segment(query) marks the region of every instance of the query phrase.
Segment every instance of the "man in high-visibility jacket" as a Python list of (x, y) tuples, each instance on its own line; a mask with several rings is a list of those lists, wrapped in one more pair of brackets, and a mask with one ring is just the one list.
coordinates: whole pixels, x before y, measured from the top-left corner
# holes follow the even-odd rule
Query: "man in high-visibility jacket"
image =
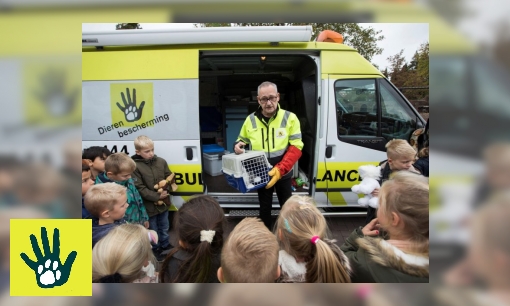
[(281, 207), (292, 194), (291, 184), (292, 168), (301, 156), (303, 145), (300, 127), (300, 123), (297, 117), (294, 113), (281, 109), (278, 103), (280, 97), (275, 84), (270, 82), (264, 82), (258, 86), (258, 98), (259, 107), (256, 111), (247, 117), (242, 127), (238, 138), (234, 146), (234, 150), (236, 154), (240, 154), (244, 152), (243, 147), (247, 144), (251, 145), (251, 150), (258, 151), (264, 151), (269, 162), (273, 166), (268, 175), (272, 178), (265, 188), (258, 189), (258, 197), (260, 204), (260, 218), (271, 231), (271, 214), (273, 191), (276, 189), (278, 200)]

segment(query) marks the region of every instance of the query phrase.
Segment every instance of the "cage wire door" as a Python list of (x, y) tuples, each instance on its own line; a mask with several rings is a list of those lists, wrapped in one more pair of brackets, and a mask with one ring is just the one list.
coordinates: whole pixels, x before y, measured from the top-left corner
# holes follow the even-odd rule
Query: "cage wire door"
[(269, 177), (268, 173), (269, 171), (265, 157), (266, 156), (261, 155), (256, 157), (251, 158), (241, 161), (243, 173), (243, 178), (246, 186), (249, 190), (257, 189), (266, 185), (269, 181)]

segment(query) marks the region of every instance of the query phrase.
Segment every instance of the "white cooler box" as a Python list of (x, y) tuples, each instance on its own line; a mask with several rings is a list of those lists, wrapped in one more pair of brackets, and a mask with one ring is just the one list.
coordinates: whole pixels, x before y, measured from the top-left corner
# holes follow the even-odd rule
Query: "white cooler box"
[(208, 174), (212, 176), (217, 176), (222, 175), (222, 153), (214, 153), (216, 154), (208, 153), (203, 153), (203, 157), (204, 171)]

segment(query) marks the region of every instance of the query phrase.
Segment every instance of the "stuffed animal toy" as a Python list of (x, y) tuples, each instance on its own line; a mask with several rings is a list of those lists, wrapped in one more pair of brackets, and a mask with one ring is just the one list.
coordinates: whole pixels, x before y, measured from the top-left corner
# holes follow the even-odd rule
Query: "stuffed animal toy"
[[(172, 174), (168, 176), (165, 180), (161, 180), (159, 183), (154, 186), (154, 188), (158, 193), (162, 193), (166, 189), (167, 193), (174, 192), (177, 190), (177, 186), (175, 183), (175, 175), (173, 172)], [(169, 197), (166, 197), (166, 198), (158, 200), (158, 201), (154, 203), (157, 205), (164, 205), (162, 204), (170, 205), (170, 201)]]
[(364, 207), (371, 206), (369, 207), (378, 208), (378, 197), (371, 196), (371, 193), (376, 189), (381, 187), (378, 181), (381, 175), (380, 171), (382, 167), (371, 165), (365, 165), (359, 167), (358, 172), (362, 180), (360, 184), (355, 185), (350, 189), (354, 192), (358, 194), (365, 194), (365, 197), (358, 199), (358, 204)]

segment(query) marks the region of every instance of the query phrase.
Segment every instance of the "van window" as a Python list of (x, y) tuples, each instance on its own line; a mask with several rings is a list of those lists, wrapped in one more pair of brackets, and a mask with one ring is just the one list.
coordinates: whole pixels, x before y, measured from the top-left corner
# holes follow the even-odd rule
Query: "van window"
[[(436, 110), (440, 110), (438, 116), (443, 115), (442, 111), (445, 109), (452, 109), (459, 110), (468, 108), (470, 99), (469, 86), (470, 82), (468, 78), (469, 74), (468, 63), (471, 60), (456, 56), (431, 56), (430, 61), (430, 76), (429, 80), (430, 84), (430, 88), (435, 88), (430, 93), (430, 98), (429, 105)], [(450, 113), (446, 113), (445, 121), (449, 119)]]
[(416, 116), (402, 98), (391, 86), (385, 79), (381, 79), (380, 84), (380, 97), (382, 113), (382, 119), (381, 126), (382, 136), (386, 138), (386, 140), (399, 139), (409, 140), (411, 134), (414, 130), (416, 126)]
[[(411, 134), (417, 127), (417, 116), (413, 111), (411, 107), (386, 79), (349, 79), (337, 80), (334, 84), (334, 88), (336, 104), (337, 130), (339, 140), (361, 146), (367, 147), (378, 150), (384, 150), (384, 143), (377, 142), (377, 146), (371, 145), (371, 142), (364, 142), (354, 141), (358, 138), (373, 137), (383, 137), (387, 141), (394, 139), (400, 139), (409, 140)], [(380, 107), (381, 121), (378, 120), (379, 108)], [(379, 107), (376, 97), (379, 97), (380, 103)]]
[(510, 117), (510, 103), (508, 103), (508, 99), (510, 92), (508, 89), (508, 85), (510, 80), (507, 73), (503, 72), (500, 67), (496, 66), (488, 60), (482, 59), (473, 60), (473, 69), (475, 73), (473, 73), (474, 81), (476, 92), (476, 101), (483, 101), (483, 103), (477, 103), (476, 106), (480, 112), (494, 116), (506, 119)]
[(339, 80), (335, 82), (335, 94), (337, 117), (338, 137), (351, 136), (376, 136), (378, 127), (377, 124), (377, 107), (375, 91), (375, 79), (358, 79), (354, 80)]

